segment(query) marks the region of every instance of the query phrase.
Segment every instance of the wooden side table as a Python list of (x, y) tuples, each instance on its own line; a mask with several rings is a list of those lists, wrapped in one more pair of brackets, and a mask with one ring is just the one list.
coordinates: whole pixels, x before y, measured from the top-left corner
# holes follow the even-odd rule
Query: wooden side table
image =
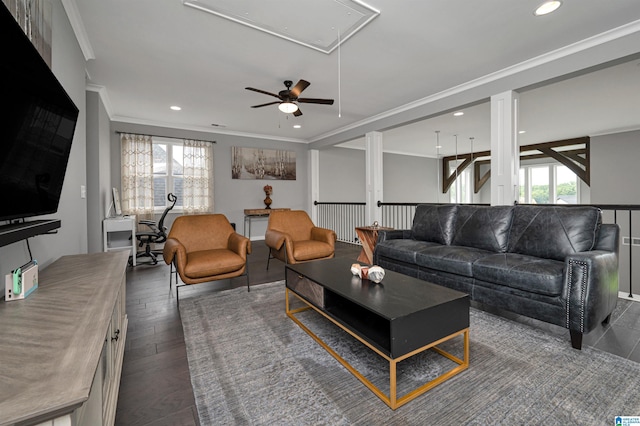
[(357, 259), (359, 261), (371, 265), (373, 264), (373, 254), (376, 244), (378, 236), (378, 231), (383, 230), (392, 230), (395, 228), (376, 226), (355, 227), (355, 230), (362, 244), (362, 250)]

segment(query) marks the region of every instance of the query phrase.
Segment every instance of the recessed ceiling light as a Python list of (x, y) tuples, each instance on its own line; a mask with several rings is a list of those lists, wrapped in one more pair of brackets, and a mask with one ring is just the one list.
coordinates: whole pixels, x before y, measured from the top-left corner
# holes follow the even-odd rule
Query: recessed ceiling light
[(180, 111), (182, 108), (178, 106), (172, 105), (174, 106), (170, 106), (170, 109), (176, 111)]
[(299, 129), (302, 127), (300, 124), (296, 124), (292, 126), (294, 127), (292, 128)]
[(526, 131), (525, 130), (521, 130), (517, 133), (522, 134), (526, 133)]
[(441, 149), (442, 147), (442, 145), (436, 145), (435, 149), (436, 148), (437, 149)]
[(534, 11), (534, 15), (536, 16), (540, 16), (548, 14), (553, 12), (559, 8), (561, 6), (562, 2), (558, 0), (552, 0), (550, 1), (546, 1), (542, 4)]
[(452, 114), (455, 116), (460, 116), (464, 115), (464, 112), (462, 111), (458, 111)]

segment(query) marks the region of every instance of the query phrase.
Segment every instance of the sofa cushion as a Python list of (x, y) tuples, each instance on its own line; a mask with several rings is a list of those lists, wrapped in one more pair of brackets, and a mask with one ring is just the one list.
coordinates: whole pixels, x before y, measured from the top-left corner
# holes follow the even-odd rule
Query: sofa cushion
[(449, 245), (453, 234), (453, 224), (457, 207), (456, 205), (431, 205), (421, 204), (416, 207), (412, 228), (412, 238), (417, 240), (426, 241)]
[(578, 207), (524, 206), (516, 206), (514, 210), (513, 221), (510, 233), (508, 252), (528, 255), (548, 259), (563, 260), (568, 254), (592, 250), (597, 239), (598, 232), (601, 222), (601, 214), (599, 209), (590, 206)]
[(416, 253), (415, 261), (418, 266), (440, 271), (461, 275), (469, 277), (473, 277), (473, 273), (472, 269), (473, 263), (482, 258), (494, 254), (493, 252), (470, 247), (456, 246), (445, 246), (441, 245), (425, 249)]
[(380, 256), (408, 263), (415, 263), (416, 259), (416, 253), (430, 247), (440, 246), (440, 244), (424, 241), (418, 241), (411, 239), (393, 239), (379, 242), (376, 246), (375, 252), (377, 257)]
[(508, 236), (512, 220), (513, 206), (468, 206), (460, 205), (457, 210), (454, 228), (454, 234), (452, 240), (451, 245), (473, 247), (498, 253), (506, 251), (508, 246)]
[(503, 253), (485, 257), (474, 263), (473, 268), (474, 279), (499, 284), (525, 291), (550, 296), (558, 296), (562, 294), (564, 262), (511, 253)]

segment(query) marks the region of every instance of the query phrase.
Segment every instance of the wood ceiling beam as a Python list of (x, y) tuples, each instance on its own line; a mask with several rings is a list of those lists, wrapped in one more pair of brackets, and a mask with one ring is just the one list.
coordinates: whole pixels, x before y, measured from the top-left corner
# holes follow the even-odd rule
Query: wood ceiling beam
[[(552, 158), (564, 165), (572, 171), (589, 186), (590, 184), (590, 137), (581, 137), (550, 142), (520, 146), (520, 160), (547, 158)], [(490, 160), (473, 161), (474, 159), (491, 156), (491, 151), (482, 151), (474, 153), (459, 154), (442, 158), (442, 192), (446, 193), (459, 175), (470, 165), (474, 163), (474, 193), (478, 193), (482, 186), (487, 182), (491, 175), (490, 169), (481, 175), (480, 164), (490, 164)], [(584, 148), (562, 151), (554, 149), (574, 145), (584, 145)], [(451, 162), (458, 162), (464, 160), (449, 174)], [(542, 154), (522, 155), (522, 152), (538, 151)]]

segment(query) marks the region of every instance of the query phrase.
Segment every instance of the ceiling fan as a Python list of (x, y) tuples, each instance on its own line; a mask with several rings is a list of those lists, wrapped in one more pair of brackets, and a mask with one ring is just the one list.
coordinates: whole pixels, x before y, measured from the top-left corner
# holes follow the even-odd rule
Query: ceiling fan
[(263, 104), (251, 106), (253, 108), (257, 108), (275, 104), (279, 104), (278, 107), (282, 112), (288, 113), (292, 113), (295, 117), (303, 115), (298, 106), (295, 102), (304, 103), (310, 103), (332, 105), (334, 101), (333, 99), (303, 98), (299, 98), (300, 95), (311, 83), (301, 79), (292, 89), (291, 87), (293, 83), (289, 80), (284, 81), (285, 89), (276, 94), (250, 87), (246, 87), (245, 89), (279, 98), (279, 101), (275, 101)]

